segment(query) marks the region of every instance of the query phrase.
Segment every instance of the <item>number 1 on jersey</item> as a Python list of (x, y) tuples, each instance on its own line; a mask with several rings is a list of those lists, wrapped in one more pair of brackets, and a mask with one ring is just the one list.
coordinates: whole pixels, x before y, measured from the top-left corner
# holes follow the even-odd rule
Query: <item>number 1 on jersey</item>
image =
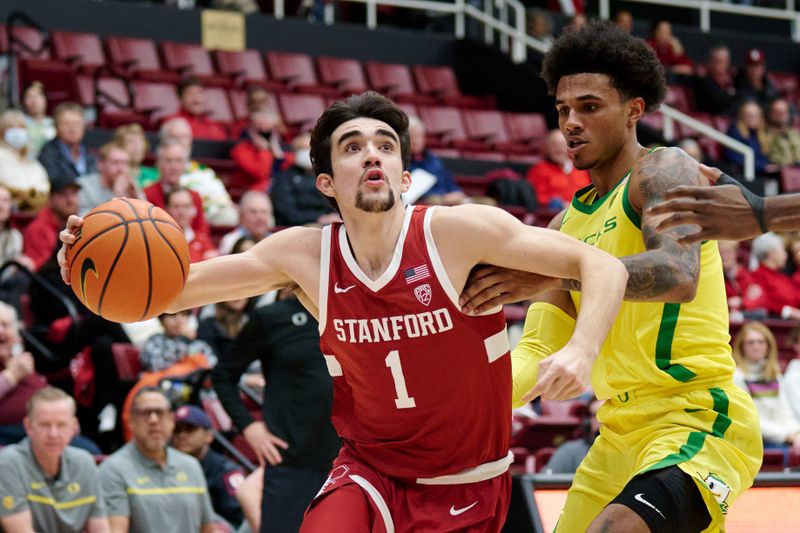
[(399, 351), (393, 349), (388, 355), (385, 360), (387, 368), (390, 368), (394, 382), (397, 396), (395, 402), (397, 409), (404, 409), (416, 407), (415, 401), (413, 397), (409, 397), (404, 377), (400, 360)]

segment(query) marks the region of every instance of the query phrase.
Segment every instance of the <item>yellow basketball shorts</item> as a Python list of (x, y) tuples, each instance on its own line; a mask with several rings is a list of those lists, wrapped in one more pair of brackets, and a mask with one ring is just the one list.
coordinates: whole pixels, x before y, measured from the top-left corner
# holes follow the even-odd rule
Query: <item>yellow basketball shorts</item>
[(628, 394), (606, 401), (597, 414), (602, 430), (576, 473), (556, 529), (558, 533), (584, 532), (609, 502), (617, 496), (634, 476), (644, 472), (676, 465), (696, 481), (713, 521), (707, 531), (724, 531), (726, 512), (737, 496), (750, 487), (762, 461), (763, 448), (758, 417), (751, 398), (734, 384), (725, 386), (679, 391), (670, 396), (661, 395), (638, 398)]

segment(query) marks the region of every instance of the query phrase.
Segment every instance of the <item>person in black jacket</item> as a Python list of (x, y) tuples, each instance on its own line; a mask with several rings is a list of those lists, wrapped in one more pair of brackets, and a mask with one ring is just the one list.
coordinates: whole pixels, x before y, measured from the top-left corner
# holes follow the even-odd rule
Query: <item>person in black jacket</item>
[(338, 216), (329, 202), (319, 191), (316, 186), (316, 177), (311, 166), (310, 151), (310, 134), (302, 134), (295, 137), (292, 144), (295, 151), (295, 161), (292, 166), (276, 175), (273, 179), (270, 191), (274, 208), (276, 226), (292, 226), (316, 223), (325, 224), (339, 220)]
[(76, 178), (80, 176), (97, 172), (96, 157), (89, 152), (87, 145), (83, 142), (85, 131), (85, 124), (82, 109), (77, 103), (66, 102), (57, 106), (54, 112), (54, 116), (57, 136), (42, 147), (38, 157), (39, 161), (46, 170), (51, 181), (61, 178)]
[[(220, 401), (236, 426), (241, 430), (262, 464), (266, 463), (262, 504), (261, 533), (296, 532), (299, 528), (306, 508), (322, 486), (340, 447), (340, 442), (330, 420), (333, 391), (332, 381), (319, 348), (318, 323), (289, 291), (284, 289), (275, 303), (253, 310), (247, 323), (236, 338), (233, 345), (212, 371), (212, 382)], [(263, 420), (254, 420), (240, 398), (238, 387), (239, 378), (252, 361), (260, 358), (267, 385), (262, 410)]]

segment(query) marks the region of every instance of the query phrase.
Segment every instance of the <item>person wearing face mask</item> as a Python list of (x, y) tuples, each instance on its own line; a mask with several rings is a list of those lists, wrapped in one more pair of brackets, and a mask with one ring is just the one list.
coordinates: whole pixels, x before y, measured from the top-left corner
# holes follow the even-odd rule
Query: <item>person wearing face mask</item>
[(14, 204), (17, 209), (29, 211), (36, 211), (47, 202), (50, 189), (50, 181), (44, 167), (37, 161), (28, 159), (29, 141), (28, 131), (25, 126), (25, 115), (19, 111), (9, 110), (0, 115), (0, 184), (8, 188), (12, 195)]
[(573, 194), (579, 189), (590, 184), (588, 171), (576, 169), (567, 154), (567, 143), (560, 130), (554, 129), (548, 134), (545, 147), (545, 158), (530, 168), (527, 175), (527, 179), (535, 189), (538, 200), (543, 204), (555, 209), (561, 209), (571, 201)]
[(284, 144), (279, 132), (280, 119), (276, 113), (270, 110), (254, 111), (250, 116), (249, 127), (243, 131), (240, 142), (235, 145), (230, 153), (237, 167), (237, 171), (229, 186), (233, 188), (265, 191), (269, 189), (272, 177), (275, 173), (285, 168), (288, 147)]
[(299, 134), (293, 141), (292, 145), (294, 152), (294, 164), (289, 168), (275, 176), (272, 184), (271, 193), (275, 216), (276, 226), (290, 226), (312, 224), (324, 225), (339, 220), (331, 205), (316, 187), (316, 177), (313, 171), (310, 156), (310, 134)]

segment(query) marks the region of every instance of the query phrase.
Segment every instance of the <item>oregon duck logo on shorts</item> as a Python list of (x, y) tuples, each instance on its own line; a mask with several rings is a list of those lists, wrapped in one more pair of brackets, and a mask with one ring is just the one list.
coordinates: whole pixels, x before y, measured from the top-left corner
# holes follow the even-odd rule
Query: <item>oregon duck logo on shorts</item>
[(723, 514), (727, 514), (728, 506), (726, 500), (732, 490), (719, 476), (713, 473), (710, 473), (703, 481), (718, 503), (721, 509)]
[(9, 495), (8, 495), (4, 497), (3, 496), (2, 503), (4, 508), (11, 510), (14, 505), (14, 500), (13, 496)]

